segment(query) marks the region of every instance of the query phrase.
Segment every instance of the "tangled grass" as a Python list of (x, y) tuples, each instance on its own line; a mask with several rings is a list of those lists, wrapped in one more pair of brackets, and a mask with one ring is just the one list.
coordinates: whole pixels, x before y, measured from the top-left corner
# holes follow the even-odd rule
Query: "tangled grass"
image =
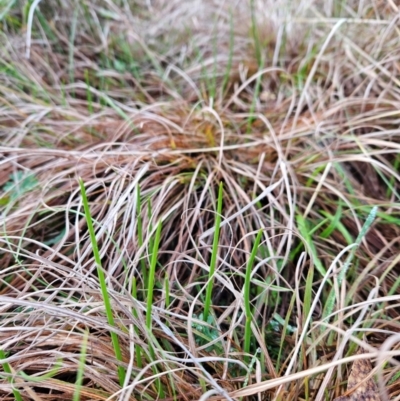
[(359, 343), (377, 363), (382, 399), (396, 397), (400, 391), (398, 376), (400, 202), (400, 64), (398, 6), (393, 2), (252, 1), (248, 2), (103, 0), (22, 2), (9, 0), (0, 11), (1, 40), (0, 77), (0, 209), (0, 329), (0, 392), (3, 400), (243, 400), (330, 400), (344, 391), (347, 365)]

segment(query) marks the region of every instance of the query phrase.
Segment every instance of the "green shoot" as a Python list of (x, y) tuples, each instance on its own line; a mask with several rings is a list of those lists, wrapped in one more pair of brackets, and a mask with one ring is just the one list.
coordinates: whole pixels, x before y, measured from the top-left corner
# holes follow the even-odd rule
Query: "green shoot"
[(165, 301), (165, 308), (168, 309), (170, 304), (170, 288), (168, 275), (166, 272), (164, 280)]
[[(137, 202), (136, 206), (137, 220), (137, 228), (138, 244), (140, 248), (143, 246), (144, 242), (143, 236), (142, 221), (141, 212), (142, 208), (140, 191), (140, 187), (138, 184), (137, 189)], [(143, 284), (144, 288), (147, 288), (148, 282), (148, 278), (147, 269), (144, 258), (140, 259), (141, 268), (141, 272), (143, 279)]]
[[(11, 376), (12, 375), (12, 371), (11, 367), (8, 362), (2, 362), (1, 364), (3, 367), (4, 372), (8, 374), (8, 380), (11, 385), (13, 384), (13, 380)], [(22, 397), (20, 393), (15, 387), (16, 386), (12, 386), (12, 391), (16, 401), (22, 401)], [(5, 360), (6, 358), (6, 356), (4, 350), (0, 349), (0, 360)]]
[(213, 240), (212, 252), (210, 264), (209, 277), (206, 293), (204, 309), (204, 321), (207, 322), (210, 309), (214, 278), (215, 271), (218, 252), (218, 246), (220, 229), (222, 208), (223, 188), (222, 181), (219, 186), (218, 198), (217, 203), (217, 211), (215, 221), (215, 228)]
[(147, 296), (146, 324), (147, 328), (151, 331), (151, 315), (152, 311), (153, 297), (155, 277), (155, 270), (157, 263), (158, 251), (161, 234), (162, 223), (160, 219), (157, 228), (155, 238), (153, 246), (152, 255), (150, 264), (150, 268), (148, 281)]
[[(355, 242), (356, 247), (355, 245), (351, 250), (344, 264), (344, 265), (337, 278), (338, 284), (340, 286), (353, 259), (355, 255), (357, 249), (365, 235), (369, 229), (375, 218), (378, 210), (375, 205), (371, 210)], [(325, 318), (331, 314), (333, 310), (335, 302), (335, 293), (333, 288), (332, 288), (329, 295), (327, 299), (326, 305), (323, 314), (323, 318)]]
[[(83, 202), (86, 220), (89, 232), (99, 280), (102, 295), (106, 313), (108, 323), (111, 327), (115, 327), (114, 319), (111, 305), (111, 301), (108, 292), (107, 285), (101, 263), (100, 253), (98, 247), (95, 233), (93, 225), (88, 201), (84, 184), (82, 179), (79, 179), (79, 183)], [(114, 331), (111, 331), (111, 338), (116, 358), (119, 362), (122, 362), (122, 354), (117, 335)], [(119, 381), (121, 386), (124, 384), (126, 372), (122, 365), (118, 365), (118, 373)]]
[(57, 375), (60, 371), (63, 365), (63, 363), (62, 359), (57, 359), (57, 360), (54, 367), (48, 372), (40, 376), (35, 376), (29, 375), (22, 371), (20, 373), (21, 377), (25, 379), (26, 381), (35, 383), (39, 383), (51, 378), (52, 378)]
[[(305, 240), (309, 250), (311, 254), (312, 259), (318, 271), (322, 276), (326, 276), (326, 270), (318, 256), (318, 254), (315, 245), (311, 236), (311, 231), (309, 226), (307, 220), (304, 219), (302, 215), (298, 214), (296, 218), (297, 218), (297, 222), (299, 231)], [(327, 281), (331, 284), (331, 281)]]
[[(244, 347), (244, 353), (249, 354), (250, 350), (250, 346), (252, 334), (251, 327), (252, 318), (251, 305), (251, 296), (250, 292), (251, 282), (251, 274), (263, 232), (264, 230), (260, 229), (255, 240), (246, 268), (246, 271), (244, 287), (244, 303), (246, 320), (245, 324)], [(249, 356), (245, 354), (244, 360), (247, 365), (249, 362)]]
[[(143, 368), (141, 346), (140, 348), (139, 344), (135, 344), (135, 350), (136, 362), (139, 369)], [(132, 281), (132, 297), (137, 300), (137, 284), (136, 277), (133, 276)], [(138, 314), (136, 308), (132, 308), (132, 313), (135, 318), (138, 319)], [(138, 327), (135, 327), (136, 334), (140, 334), (139, 333)]]

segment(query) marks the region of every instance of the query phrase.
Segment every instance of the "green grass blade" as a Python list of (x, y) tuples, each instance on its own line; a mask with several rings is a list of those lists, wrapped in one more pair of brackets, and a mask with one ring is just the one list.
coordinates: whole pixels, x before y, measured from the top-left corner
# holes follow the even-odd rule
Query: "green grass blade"
[[(115, 327), (114, 319), (111, 304), (104, 273), (102, 268), (100, 255), (93, 225), (88, 201), (84, 184), (82, 179), (79, 179), (79, 182), (84, 209), (89, 233), (98, 274), (100, 286), (106, 313), (108, 323), (111, 327)], [(122, 354), (117, 335), (115, 332), (111, 331), (110, 333), (113, 347), (116, 358), (118, 361), (122, 362)], [(121, 386), (124, 384), (126, 371), (120, 364), (118, 367), (118, 373), (119, 381)]]
[(287, 333), (287, 329), (289, 325), (289, 321), (292, 315), (295, 302), (296, 298), (296, 294), (294, 293), (293, 293), (287, 312), (281, 335), (281, 337), (279, 351), (277, 359), (276, 369), (277, 373), (280, 370), (280, 366), (282, 362), (281, 360), (284, 353), (284, 347)]
[[(13, 381), (13, 380), (12, 376), (11, 378), (12, 372), (10, 365), (6, 362), (1, 362), (1, 364), (3, 367), (4, 372), (10, 375), (8, 378), (9, 383), (12, 385)], [(12, 391), (16, 401), (22, 401), (22, 398), (20, 393), (13, 385), (12, 387)], [(6, 359), (6, 356), (4, 350), (0, 349), (0, 361)]]
[[(138, 244), (140, 248), (143, 246), (144, 242), (143, 236), (142, 221), (141, 211), (142, 209), (141, 196), (140, 191), (140, 187), (138, 184), (137, 189), (137, 202), (136, 206), (137, 220), (137, 226)], [(143, 284), (144, 288), (147, 288), (148, 284), (148, 278), (147, 269), (144, 258), (141, 258), (140, 261), (141, 269), (141, 273), (143, 280)]]
[[(323, 238), (329, 238), (332, 232), (335, 230), (339, 231), (342, 235), (347, 243), (348, 244), (352, 244), (354, 241), (354, 239), (346, 227), (343, 223), (341, 223), (340, 219), (342, 216), (341, 211), (341, 207), (339, 205), (338, 209), (340, 209), (334, 216), (324, 211), (321, 211), (321, 214), (327, 218), (330, 222), (330, 223), (326, 230), (325, 230), (319, 235)], [(340, 215), (338, 214), (340, 211)]]
[(170, 304), (170, 285), (168, 275), (166, 272), (164, 282), (165, 300), (165, 309), (168, 309)]
[(246, 354), (244, 358), (245, 363), (248, 364), (249, 360), (250, 346), (252, 334), (251, 327), (252, 318), (250, 293), (251, 281), (251, 274), (263, 232), (264, 230), (260, 229), (255, 240), (246, 268), (246, 271), (244, 287), (244, 301), (246, 321), (245, 324), (244, 347), (244, 351)]
[[(321, 261), (318, 255), (315, 245), (311, 236), (311, 230), (307, 221), (302, 215), (298, 214), (296, 217), (299, 231), (305, 240), (312, 257), (312, 259), (318, 271), (322, 276), (326, 276), (326, 270)], [(329, 283), (332, 284), (331, 280), (328, 280)]]
[(323, 238), (329, 238), (337, 227), (337, 226), (340, 222), (340, 221), (342, 214), (342, 207), (341, 202), (338, 207), (334, 216), (333, 216), (329, 213), (321, 210), (321, 214), (326, 217), (330, 220), (330, 222), (326, 228), (321, 232), (320, 237)]
[[(338, 284), (340, 286), (346, 274), (355, 255), (356, 251), (362, 240), (372, 224), (376, 216), (378, 209), (375, 205), (371, 210), (355, 242), (356, 246), (352, 248), (344, 264), (344, 265), (337, 278)], [(332, 288), (326, 302), (326, 305), (323, 312), (323, 318), (325, 318), (331, 314), (334, 308), (335, 302), (335, 292), (333, 288)], [(324, 330), (323, 326), (321, 330)]]
[(162, 223), (160, 219), (157, 227), (152, 253), (150, 268), (148, 280), (147, 297), (146, 323), (147, 328), (151, 331), (151, 317), (153, 301), (153, 297), (155, 277), (155, 271), (157, 263), (159, 245), (161, 234)]
[(21, 377), (25, 379), (25, 380), (29, 382), (38, 383), (46, 381), (48, 379), (52, 378), (60, 373), (60, 371), (63, 365), (63, 363), (62, 359), (57, 359), (55, 365), (51, 370), (44, 374), (39, 376), (35, 376), (29, 375), (22, 371), (20, 373)]
[(215, 228), (213, 240), (212, 253), (211, 257), (209, 275), (209, 279), (207, 287), (204, 308), (204, 320), (206, 323), (208, 318), (210, 309), (213, 286), (214, 281), (213, 277), (215, 273), (216, 264), (218, 252), (219, 235), (220, 231), (221, 217), (222, 209), (223, 187), (222, 181), (219, 186), (218, 198), (217, 203), (217, 211), (215, 221)]
[[(141, 347), (137, 344), (135, 344), (135, 350), (136, 362), (139, 369), (143, 368)], [(137, 286), (136, 277), (132, 277), (132, 297), (137, 300)], [(135, 318), (138, 319), (138, 314), (136, 308), (132, 308), (132, 313)], [(139, 334), (139, 329), (135, 325), (135, 330), (136, 334)]]
[[(155, 237), (153, 244), (152, 254), (151, 258), (149, 275), (148, 279), (147, 298), (146, 321), (146, 326), (148, 330), (150, 335), (152, 331), (152, 312), (153, 298), (155, 278), (155, 272), (157, 264), (159, 246), (161, 234), (162, 223), (161, 219), (157, 226)], [(157, 377), (156, 384), (158, 393), (161, 399), (165, 398), (165, 394), (162, 385), (161, 380)], [(152, 359), (155, 360), (155, 354), (152, 344), (149, 347), (150, 354)], [(156, 366), (153, 366), (152, 370), (155, 375), (159, 373)]]

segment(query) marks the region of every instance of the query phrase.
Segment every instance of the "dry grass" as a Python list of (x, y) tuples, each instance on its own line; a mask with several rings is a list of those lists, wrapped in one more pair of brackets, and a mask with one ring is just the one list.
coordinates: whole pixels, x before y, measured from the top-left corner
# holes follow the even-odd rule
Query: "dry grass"
[[(10, 8), (1, 10), (0, 112), (0, 244), (0, 346), (3, 370), (0, 374), (1, 400), (196, 400), (200, 399), (331, 400), (345, 391), (346, 367), (358, 343), (377, 361), (382, 400), (397, 397), (400, 390), (398, 375), (400, 236), (400, 64), (398, 6), (392, 1), (343, 2), (279, 1), (225, 2), (211, 1), (65, 1), (41, 2), (37, 8), (10, 1)], [(89, 234), (79, 177), (85, 185), (99, 256)], [(219, 183), (223, 183), (221, 222), (217, 248), (213, 248)], [(113, 321), (107, 316), (98, 268), (104, 272)], [(212, 305), (207, 323), (203, 321), (206, 287), (212, 288)], [(259, 229), (264, 231), (252, 266), (250, 255)], [(374, 207), (379, 209), (370, 227), (362, 228)], [(116, 334), (121, 352), (119, 357), (110, 333)], [(154, 293), (149, 279), (153, 260)], [(158, 252), (156, 230), (162, 221)]]

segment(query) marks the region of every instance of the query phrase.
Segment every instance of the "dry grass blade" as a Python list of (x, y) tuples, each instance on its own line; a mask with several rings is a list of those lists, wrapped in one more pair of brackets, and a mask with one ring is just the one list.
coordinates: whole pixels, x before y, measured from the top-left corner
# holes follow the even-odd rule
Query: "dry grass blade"
[[(377, 0), (354, 1), (264, 0), (225, 2), (214, 0), (112, 0), (6, 1), (0, 9), (0, 388), (2, 401), (39, 399), (54, 401), (76, 398), (121, 401), (158, 399), (188, 401), (209, 397), (272, 401), (281, 399), (322, 401), (340, 393), (332, 376), (338, 364), (350, 363), (361, 355), (339, 361), (340, 350), (329, 363), (332, 347), (346, 331), (358, 338), (361, 330), (379, 346), (392, 334), (400, 332), (400, 86), (399, 11), (394, 3)], [(344, 400), (377, 399), (373, 379), (368, 377), (369, 365), (355, 362)], [(84, 181), (93, 229), (89, 234), (77, 177)], [(399, 394), (394, 366), (385, 368), (390, 396)], [(372, 209), (378, 213), (368, 230), (361, 230)], [(101, 283), (109, 299), (112, 319), (107, 318)], [(122, 355), (113, 350), (111, 337), (118, 337)], [(126, 371), (126, 381), (118, 380), (117, 369)], [(28, 30), (30, 57), (25, 57)], [(222, 198), (217, 187), (223, 182)], [(87, 338), (85, 353), (81, 342)]]
[[(381, 401), (377, 386), (372, 375), (372, 367), (371, 362), (367, 359), (362, 359), (354, 361), (348, 379), (347, 391), (348, 395), (341, 396), (334, 399), (334, 401)], [(356, 354), (362, 354), (365, 350), (361, 347)]]

